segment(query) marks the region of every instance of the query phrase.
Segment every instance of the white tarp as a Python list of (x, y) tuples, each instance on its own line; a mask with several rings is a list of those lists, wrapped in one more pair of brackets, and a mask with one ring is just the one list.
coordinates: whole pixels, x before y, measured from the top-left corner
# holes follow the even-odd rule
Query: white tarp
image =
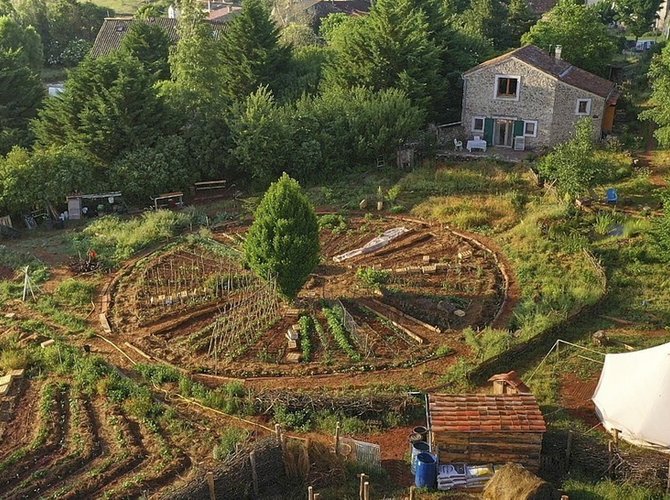
[(607, 355), (598, 385), (592, 398), (595, 404), (598, 415), (605, 428), (610, 431), (617, 429), (623, 439), (636, 444), (664, 448), (669, 452), (670, 444), (670, 342), (656, 347), (633, 352)]

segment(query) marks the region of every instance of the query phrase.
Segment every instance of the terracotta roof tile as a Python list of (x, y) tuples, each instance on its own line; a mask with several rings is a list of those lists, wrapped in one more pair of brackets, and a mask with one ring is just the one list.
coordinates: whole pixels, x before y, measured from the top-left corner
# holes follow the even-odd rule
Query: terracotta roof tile
[(616, 100), (617, 93), (615, 83), (579, 68), (564, 60), (558, 59), (539, 48), (533, 45), (526, 45), (484, 62), (464, 73), (465, 75), (486, 67), (497, 64), (509, 58), (515, 58), (526, 63), (551, 76), (571, 86), (587, 91), (611, 101), (612, 99)]
[(463, 395), (434, 394), (429, 396), (429, 412), (431, 429), (435, 432), (546, 432), (546, 426), (543, 416), (533, 395), (523, 394), (485, 395), (481, 394)]

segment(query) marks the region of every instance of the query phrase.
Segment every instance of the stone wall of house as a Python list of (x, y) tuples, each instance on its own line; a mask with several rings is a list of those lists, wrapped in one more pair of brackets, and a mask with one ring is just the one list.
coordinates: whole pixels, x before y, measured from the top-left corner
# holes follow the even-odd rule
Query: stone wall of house
[[(469, 133), (469, 138), (474, 135), (471, 130), (473, 116), (480, 116), (494, 118), (499, 117), (512, 118), (518, 120), (536, 120), (538, 124), (537, 137), (526, 137), (526, 147), (530, 149), (553, 144), (552, 126), (553, 120), (553, 112), (557, 80), (537, 69), (515, 58), (511, 58), (464, 76), (465, 83), (463, 103), (462, 122), (463, 126)], [(519, 100), (495, 98), (495, 85), (496, 75), (520, 76), (519, 89)], [(475, 135), (484, 135), (479, 132)]]
[[(600, 140), (602, 133), (602, 122), (604, 114), (605, 104), (605, 99), (601, 97), (584, 90), (578, 89), (562, 82), (557, 82), (556, 95), (553, 117), (553, 138), (554, 144), (562, 143), (569, 139), (573, 132), (576, 122), (583, 118), (591, 118), (593, 125), (593, 135), (594, 141)], [(591, 110), (589, 116), (581, 115), (577, 115), (577, 105), (578, 99), (591, 99)]]

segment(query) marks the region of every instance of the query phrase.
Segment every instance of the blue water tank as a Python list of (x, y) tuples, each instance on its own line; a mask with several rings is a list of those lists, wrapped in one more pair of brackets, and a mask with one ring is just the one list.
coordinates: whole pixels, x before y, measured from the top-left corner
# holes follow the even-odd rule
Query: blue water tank
[(427, 442), (423, 441), (411, 442), (411, 472), (415, 474), (416, 468), (416, 463), (417, 457), (420, 453), (429, 451), (430, 447)]
[(415, 485), (420, 488), (436, 489), (437, 473), (437, 462), (435, 457), (429, 453), (423, 452), (418, 454), (416, 460)]

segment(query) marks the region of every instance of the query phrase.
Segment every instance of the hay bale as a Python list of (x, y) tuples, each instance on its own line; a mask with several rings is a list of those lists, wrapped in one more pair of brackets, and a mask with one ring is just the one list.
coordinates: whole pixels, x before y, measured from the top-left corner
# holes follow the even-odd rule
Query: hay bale
[(509, 463), (496, 471), (493, 477), (485, 487), (483, 495), (483, 500), (560, 500), (561, 496), (552, 485), (536, 476), (518, 464)]

